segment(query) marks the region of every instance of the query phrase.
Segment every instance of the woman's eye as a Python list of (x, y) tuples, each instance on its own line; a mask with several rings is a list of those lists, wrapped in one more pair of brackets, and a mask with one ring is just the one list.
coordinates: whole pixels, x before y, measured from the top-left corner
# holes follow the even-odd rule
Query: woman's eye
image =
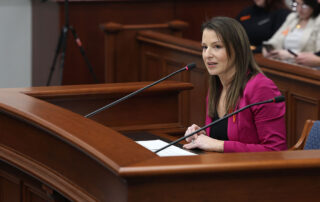
[(214, 47), (215, 49), (219, 49), (223, 47), (220, 45), (215, 45)]
[(207, 49), (207, 46), (202, 46), (202, 49), (205, 50)]

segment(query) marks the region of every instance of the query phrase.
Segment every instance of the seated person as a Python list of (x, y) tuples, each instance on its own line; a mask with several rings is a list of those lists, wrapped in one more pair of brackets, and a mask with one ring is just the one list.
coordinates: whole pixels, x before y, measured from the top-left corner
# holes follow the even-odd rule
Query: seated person
[[(296, 0), (297, 6), (297, 12), (290, 13), (289, 15), (284, 23), (274, 35), (267, 41), (263, 44), (273, 45), (274, 50), (268, 51), (263, 47), (263, 56), (283, 60), (294, 60), (297, 54), (301, 52), (316, 52), (320, 50), (320, 19), (319, 15), (320, 11), (320, 7), (317, 0)], [(294, 52), (296, 54), (291, 54), (290, 52)]]
[[(256, 63), (245, 31), (239, 22), (234, 19), (226, 17), (216, 17), (203, 24), (202, 29), (202, 54), (204, 63), (209, 74), (209, 87), (208, 91), (206, 125), (230, 113), (250, 104), (266, 100), (271, 99), (281, 94), (273, 81), (266, 77)], [(191, 136), (186, 138), (187, 143), (183, 148), (190, 149), (198, 148), (206, 151), (225, 152), (253, 152), (287, 150), (286, 137), (285, 112), (285, 102), (256, 105), (244, 110), (214, 125)], [(201, 128), (194, 124), (186, 130), (185, 136)]]
[[(302, 65), (314, 67), (320, 67), (320, 51), (315, 53), (309, 52), (304, 52), (297, 54), (297, 57), (295, 57), (295, 62)], [(320, 5), (320, 0), (318, 0), (317, 1)]]
[(253, 0), (254, 4), (251, 6), (241, 11), (236, 18), (242, 25), (245, 29), (249, 38), (252, 49), (254, 53), (261, 53), (262, 46), (262, 42), (267, 40), (272, 37), (272, 36), (279, 28), (282, 25), (290, 11), (283, 0)]

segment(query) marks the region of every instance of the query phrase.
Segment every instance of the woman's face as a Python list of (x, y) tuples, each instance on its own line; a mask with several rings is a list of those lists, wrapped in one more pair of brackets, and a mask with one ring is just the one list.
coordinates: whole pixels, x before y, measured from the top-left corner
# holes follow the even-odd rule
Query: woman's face
[(311, 16), (313, 12), (313, 8), (308, 5), (304, 4), (304, 1), (302, 0), (296, 0), (297, 6), (297, 11), (299, 15), (299, 18), (302, 20), (308, 20)]
[(234, 63), (229, 60), (227, 53), (226, 48), (222, 41), (220, 40), (215, 31), (214, 31), (210, 29), (204, 29), (202, 37), (202, 50), (203, 48), (202, 54), (205, 65), (209, 74), (212, 75), (216, 75), (220, 77), (229, 77), (234, 74), (235, 70), (234, 64), (233, 66), (229, 65)]
[(259, 7), (265, 7), (266, 1), (267, 0), (254, 0), (255, 5), (257, 5)]

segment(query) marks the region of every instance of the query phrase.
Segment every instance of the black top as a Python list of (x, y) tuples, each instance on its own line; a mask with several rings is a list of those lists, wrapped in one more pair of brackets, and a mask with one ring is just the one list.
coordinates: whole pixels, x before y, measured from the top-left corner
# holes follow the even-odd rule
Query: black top
[(251, 45), (256, 47), (256, 49), (252, 51), (255, 53), (260, 53), (262, 49), (262, 41), (266, 41), (272, 37), (274, 33), (278, 30), (285, 20), (287, 16), (291, 11), (287, 9), (280, 9), (273, 11), (267, 11), (263, 8), (259, 7), (255, 5), (247, 8), (241, 11), (236, 18), (242, 25), (245, 29), (249, 38)]
[[(220, 140), (228, 140), (227, 132), (228, 124), (228, 119), (225, 119), (217, 123), (210, 127), (210, 137)], [(218, 119), (219, 119), (218, 115), (216, 114), (212, 120), (212, 122)]]

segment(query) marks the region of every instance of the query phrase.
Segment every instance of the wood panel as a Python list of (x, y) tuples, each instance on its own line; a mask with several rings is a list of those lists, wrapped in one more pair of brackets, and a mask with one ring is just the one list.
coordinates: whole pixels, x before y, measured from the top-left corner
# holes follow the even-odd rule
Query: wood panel
[(303, 95), (298, 95), (293, 92), (292, 92), (288, 98), (290, 101), (292, 110), (292, 114), (290, 114), (290, 122), (291, 120), (290, 126), (294, 128), (290, 128), (292, 136), (291, 137), (289, 144), (292, 145), (296, 143), (300, 137), (301, 134), (304, 126), (304, 123), (301, 121), (310, 119), (310, 117), (315, 118), (314, 120), (316, 120), (320, 119), (319, 112), (320, 107), (319, 103), (319, 99), (315, 99), (307, 97)]
[[(140, 0), (94, 0), (90, 1), (84, 0), (70, 0), (69, 8), (70, 24), (74, 27), (78, 34), (91, 64), (100, 82), (104, 83), (105, 72), (104, 67), (105, 63), (104, 52), (104, 33), (100, 30), (99, 25), (108, 22), (116, 22), (122, 24), (150, 24), (165, 23), (175, 19), (179, 19), (188, 23), (189, 28), (183, 37), (195, 40), (200, 40), (200, 26), (206, 19), (214, 16), (221, 15), (233, 17), (245, 7), (253, 3), (251, 0), (238, 1), (234, 0), (221, 1), (217, 0)], [(37, 2), (33, 4), (33, 41), (34, 45), (33, 52), (33, 67), (36, 71), (33, 72), (33, 85), (39, 86), (46, 85), (50, 67), (56, 46), (54, 40), (58, 43), (58, 37), (60, 30), (64, 24), (64, 1), (57, 0), (59, 8), (57, 9), (55, 4), (50, 1), (45, 2), (37, 0), (32, 1)], [(63, 84), (80, 84), (95, 83), (70, 33), (69, 35), (66, 56), (66, 62), (64, 68)], [(57, 73), (53, 84), (59, 84)], [(56, 67), (56, 73), (60, 70)], [(47, 43), (47, 47), (42, 45)], [(60, 26), (56, 25), (60, 22)]]
[(20, 193), (21, 192), (20, 185), (20, 179), (14, 176), (9, 174), (2, 170), (0, 172), (0, 182), (1, 186), (0, 191), (0, 201), (2, 202), (9, 201), (16, 202), (20, 202), (21, 200), (21, 195), (16, 193)]
[(70, 201), (54, 190), (42, 183), (37, 179), (10, 165), (9, 165), (2, 161), (0, 161), (0, 184), (1, 182), (0, 191), (0, 202), (18, 202), (22, 201), (27, 202), (36, 202), (63, 201), (65, 202)]
[(184, 32), (184, 37), (193, 40), (200, 41), (202, 37), (202, 34), (200, 30), (202, 23), (206, 21), (215, 16), (226, 16), (234, 18), (238, 15), (240, 11), (250, 5), (252, 5), (252, 1), (248, 0), (227, 0), (223, 1), (219, 0), (193, 0), (189, 1), (178, 0), (176, 3), (176, 18), (187, 22), (190, 24), (190, 28)]
[(108, 83), (113, 82), (124, 82), (141, 81), (139, 73), (139, 52), (135, 50), (139, 49), (138, 48), (138, 44), (135, 38), (137, 31), (142, 30), (153, 30), (178, 36), (182, 36), (182, 32), (189, 26), (186, 22), (177, 20), (166, 23), (158, 24), (124, 25), (112, 22), (110, 22), (100, 25), (101, 29), (105, 32), (105, 44), (104, 48), (105, 52), (105, 73), (104, 82)]
[(205, 113), (205, 99), (207, 91), (207, 71), (204, 66), (202, 60), (200, 43), (186, 39), (179, 38), (151, 31), (140, 31), (137, 36), (137, 40), (139, 41), (141, 54), (141, 69), (138, 71), (141, 72), (141, 80), (152, 80), (155, 78), (164, 76), (169, 72), (175, 71), (187, 64), (193, 62), (197, 64), (198, 67), (189, 72), (184, 72), (171, 79), (178, 81), (191, 82), (194, 84), (194, 90), (187, 92), (183, 95), (184, 104), (180, 105), (185, 107), (182, 109), (186, 115), (185, 117), (190, 117), (190, 119), (184, 119), (184, 123), (188, 125), (195, 123), (200, 125), (204, 125)]
[[(193, 85), (189, 83), (176, 82), (172, 81), (166, 81), (145, 90), (145, 91), (130, 98), (126, 101), (121, 102), (114, 106), (91, 117), (94, 120), (102, 124), (120, 131), (131, 130), (149, 130), (157, 128), (178, 130), (177, 128), (184, 128), (187, 126), (181, 119), (182, 110), (180, 105), (182, 102), (181, 92), (187, 90), (191, 90)], [(33, 88), (33, 92), (23, 91), (27, 94), (41, 99), (79, 114), (84, 115), (88, 114), (108, 104), (150, 84), (150, 82), (131, 82), (127, 83), (101, 84), (90, 87), (91, 91), (83, 92), (82, 88), (89, 88), (85, 85), (61, 87), (54, 87), (51, 93), (47, 92), (43, 87)], [(153, 114), (156, 116), (146, 116), (146, 114)], [(188, 119), (185, 115), (183, 120)]]

